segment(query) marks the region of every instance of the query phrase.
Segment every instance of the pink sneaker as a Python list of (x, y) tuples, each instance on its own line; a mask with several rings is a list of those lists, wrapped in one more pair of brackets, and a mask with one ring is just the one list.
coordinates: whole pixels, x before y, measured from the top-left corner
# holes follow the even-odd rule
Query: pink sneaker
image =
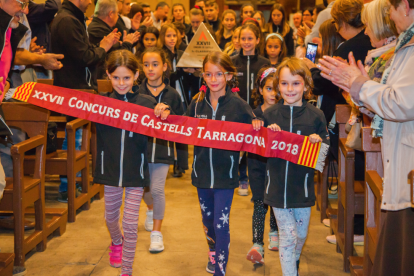
[(110, 248), (111, 252), (109, 253), (110, 259), (110, 265), (113, 267), (118, 268), (122, 266), (122, 257), (123, 243), (119, 245), (114, 245), (112, 242)]

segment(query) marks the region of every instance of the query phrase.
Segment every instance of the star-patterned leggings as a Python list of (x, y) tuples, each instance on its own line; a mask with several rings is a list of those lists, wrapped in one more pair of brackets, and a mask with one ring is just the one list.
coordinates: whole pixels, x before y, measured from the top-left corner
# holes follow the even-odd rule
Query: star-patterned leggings
[(197, 188), (201, 210), (204, 229), (209, 247), (210, 252), (216, 252), (215, 257), (215, 276), (224, 276), (225, 274), (228, 259), (230, 243), (229, 220), (230, 211), (234, 193), (234, 189), (207, 189)]
[[(264, 204), (263, 200), (254, 200), (253, 222), (252, 226), (253, 230), (253, 243), (264, 245), (263, 239), (265, 223), (266, 214), (267, 214), (269, 206), (266, 204)], [(270, 232), (273, 232), (278, 230), (276, 221), (272, 207), (270, 207)]]
[(279, 230), (279, 257), (282, 268), (283, 276), (297, 276), (297, 267), (296, 263), (299, 259), (305, 242), (307, 237), (308, 230), (311, 212), (311, 207), (305, 208), (293, 208), (289, 209), (273, 208)]

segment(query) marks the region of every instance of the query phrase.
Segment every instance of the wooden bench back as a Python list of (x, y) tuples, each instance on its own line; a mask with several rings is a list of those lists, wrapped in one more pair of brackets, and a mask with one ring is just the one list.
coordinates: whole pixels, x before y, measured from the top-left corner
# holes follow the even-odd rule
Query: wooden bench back
[(47, 127), (49, 119), (50, 113), (48, 110), (26, 103), (13, 102), (2, 102), (2, 107), (5, 117), (5, 119), (9, 127), (13, 126), (14, 127), (19, 128), (27, 133), (29, 137), (33, 137), (37, 135), (45, 135), (47, 131)]
[(339, 125), (339, 138), (343, 138), (347, 137), (347, 133), (345, 131), (345, 126), (350, 117), (352, 108), (351, 107), (351, 106), (345, 104), (343, 105), (336, 105), (336, 121)]
[(37, 83), (40, 83), (49, 85), (53, 85), (54, 81), (54, 79), (37, 79)]

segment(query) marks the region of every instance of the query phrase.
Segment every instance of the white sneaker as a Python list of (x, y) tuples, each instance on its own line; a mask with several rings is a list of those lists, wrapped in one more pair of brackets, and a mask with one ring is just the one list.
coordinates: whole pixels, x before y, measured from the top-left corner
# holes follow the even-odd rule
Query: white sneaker
[[(364, 244), (364, 236), (362, 235), (354, 235), (354, 245), (357, 246), (363, 246)], [(337, 243), (335, 235), (329, 235), (331, 236), (327, 236), (326, 239), (329, 242), (327, 243), (335, 244)]]
[(145, 226), (145, 230), (151, 232), (153, 229), (153, 210), (149, 210), (149, 208), (146, 212), (146, 218), (144, 228)]
[(149, 250), (151, 254), (152, 252), (153, 254), (162, 252), (164, 250), (163, 237), (161, 233), (157, 232), (152, 232), (150, 238), (151, 236), (151, 242)]
[(323, 223), (326, 227), (330, 227), (330, 219), (325, 219), (324, 218)]

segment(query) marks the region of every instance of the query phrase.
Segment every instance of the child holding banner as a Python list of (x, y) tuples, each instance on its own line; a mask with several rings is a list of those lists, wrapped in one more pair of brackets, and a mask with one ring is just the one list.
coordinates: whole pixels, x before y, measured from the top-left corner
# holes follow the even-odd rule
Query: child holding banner
[[(162, 220), (164, 219), (165, 207), (165, 183), (170, 165), (174, 163), (174, 142), (171, 142), (153, 137), (150, 137), (149, 156), (150, 192), (145, 192), (144, 199), (148, 206), (153, 205), (153, 212), (147, 212), (147, 219), (153, 219), (153, 225), (146, 222), (145, 227), (147, 231), (151, 231), (151, 242), (149, 250), (152, 253), (159, 253), (164, 250), (163, 237), (161, 232)], [(139, 89), (140, 94), (147, 95), (153, 98), (159, 103), (164, 103), (168, 104), (175, 115), (183, 115), (184, 111), (180, 96), (176, 90), (169, 85), (166, 77), (166, 73), (169, 63), (166, 55), (164, 51), (158, 48), (148, 48), (143, 52), (141, 61), (146, 78), (143, 81)], [(180, 168), (184, 170), (188, 169), (188, 145), (176, 144), (177, 156), (177, 160)]]
[[(266, 187), (264, 198), (264, 203), (273, 207), (279, 230), (279, 252), (283, 275), (296, 276), (299, 266), (299, 260), (303, 246), (306, 241), (311, 211), (311, 207), (315, 204), (314, 181), (313, 183), (314, 169), (277, 158), (267, 158)], [(274, 88), (282, 99), (264, 112), (264, 126), (274, 131), (282, 130), (302, 135), (309, 136), (309, 142), (313, 144), (319, 142), (329, 144), (329, 136), (327, 130), (326, 119), (321, 111), (306, 101), (310, 96), (313, 83), (311, 74), (304, 61), (296, 58), (284, 59), (277, 69)], [(275, 141), (272, 148), (282, 150), (293, 145)], [(294, 145), (291, 152), (299, 150)], [(309, 158), (313, 158), (310, 153), (304, 153)]]
[[(266, 214), (267, 214), (269, 205), (263, 203), (265, 188), (265, 182), (267, 158), (253, 153), (248, 153), (248, 170), (251, 190), (252, 192), (252, 201), (254, 204), (254, 208), (252, 221), (253, 237), (253, 245), (247, 255), (247, 260), (256, 263), (264, 264), (264, 245), (263, 238)], [(253, 92), (253, 94), (257, 108), (253, 111), (257, 118), (263, 118), (264, 111), (277, 103), (276, 91), (274, 89), (273, 84), (276, 73), (276, 68), (272, 67), (263, 67), (257, 74), (256, 88)], [(270, 223), (269, 242), (268, 249), (277, 251), (279, 246), (278, 235), (278, 230), (275, 217), (272, 208), (270, 208)]]
[[(192, 174), (192, 183), (197, 189), (202, 215), (204, 229), (209, 247), (209, 259), (206, 270), (215, 275), (225, 275), (230, 245), (229, 218), (235, 188), (238, 187), (238, 169), (239, 151), (224, 150), (194, 146), (194, 160)], [(253, 113), (249, 105), (238, 96), (235, 78), (236, 70), (229, 56), (220, 52), (212, 52), (206, 56), (203, 62), (203, 77), (207, 85), (200, 88), (200, 92), (194, 97), (187, 111), (187, 116), (203, 119), (207, 119), (246, 123), (252, 123)]]
[[(96, 123), (98, 157), (94, 177), (94, 183), (103, 183), (105, 190), (105, 219), (112, 240), (110, 248), (110, 265), (114, 267), (122, 267), (122, 276), (132, 275), (132, 268), (135, 254), (137, 239), (139, 210), (144, 188), (149, 185), (149, 176), (147, 154), (147, 136), (102, 124)], [(151, 108), (155, 108), (155, 114), (165, 120), (169, 113), (168, 106), (161, 103), (157, 105), (155, 100), (132, 90), (134, 83), (138, 77), (138, 61), (132, 52), (125, 50), (114, 51), (109, 57), (107, 64), (107, 74), (111, 81), (114, 92), (103, 93), (102, 96)], [(123, 234), (120, 228), (119, 222), (124, 190), (125, 194), (124, 212), (122, 222)]]

